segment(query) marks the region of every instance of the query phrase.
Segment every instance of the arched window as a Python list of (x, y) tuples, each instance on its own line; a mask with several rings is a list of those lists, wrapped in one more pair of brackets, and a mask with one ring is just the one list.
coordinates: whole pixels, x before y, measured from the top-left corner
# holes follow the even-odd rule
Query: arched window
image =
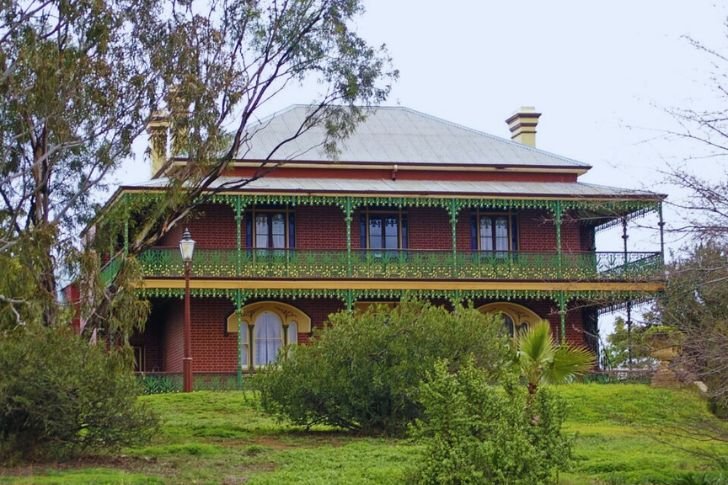
[(501, 312), (501, 316), (503, 320), (503, 325), (506, 331), (509, 335), (513, 337), (515, 334), (515, 325), (513, 319), (508, 314), (502, 313)]
[(246, 305), (241, 312), (234, 312), (227, 317), (226, 328), (228, 333), (233, 334), (240, 332), (238, 336), (239, 359), (241, 368), (246, 371), (252, 367), (265, 366), (275, 361), (281, 348), (287, 345), (297, 345), (299, 332), (306, 333), (311, 332), (311, 319), (299, 309), (284, 303), (272, 301), (264, 301)]
[(492, 303), (481, 306), (479, 310), (484, 313), (496, 313), (500, 315), (502, 319), (504, 328), (509, 335), (513, 337), (526, 330), (541, 319), (537, 314), (524, 306), (512, 303), (500, 302), (496, 303)]
[(254, 362), (255, 366), (266, 365), (275, 361), (278, 355), (279, 350), (283, 345), (283, 333), (282, 322), (279, 316), (270, 311), (263, 311), (257, 317), (254, 326)]

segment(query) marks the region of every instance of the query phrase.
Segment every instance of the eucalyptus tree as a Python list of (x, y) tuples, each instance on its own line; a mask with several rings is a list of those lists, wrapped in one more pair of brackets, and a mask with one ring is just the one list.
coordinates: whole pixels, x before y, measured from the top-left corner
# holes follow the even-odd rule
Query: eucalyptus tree
[[(129, 269), (120, 271), (112, 283), (86, 291), (89, 319), (105, 322), (143, 321), (143, 308), (135, 305), (132, 319), (112, 315), (131, 307), (128, 277), (133, 278), (133, 256), (159, 239), (179, 220), (186, 217), (234, 158), (243, 152), (251, 136), (250, 126), (272, 100), (306, 82), (318, 88), (311, 110), (291, 139), (320, 124), (327, 128), (329, 148), (334, 149), (336, 140), (349, 133), (364, 114), (355, 106), (376, 105), (385, 99), (396, 76), (384, 46), (374, 49), (352, 29), (352, 21), (364, 11), (359, 0), (211, 0), (207, 1), (103, 0), (0, 0), (0, 257), (1, 271), (8, 271), (11, 264), (33, 281), (32, 285), (0, 283), (0, 319), (17, 322), (28, 318), (28, 308), (40, 308), (40, 318), (48, 325), (56, 319), (59, 268), (66, 264), (77, 277), (81, 268), (95, 268), (81, 279), (92, 282), (99, 265), (79, 263), (94, 259), (92, 253), (79, 257), (77, 233), (94, 216), (99, 195), (121, 163), (133, 156), (132, 145), (153, 113), (166, 110), (174, 131), (173, 151), (190, 159), (188, 164), (169, 179), (169, 196), (145, 208), (145, 220), (136, 227), (129, 248)], [(94, 245), (105, 245), (119, 234), (111, 230), (97, 235)], [(256, 177), (264, 176), (272, 168), (263, 161)], [(121, 305), (118, 298), (130, 298)]]

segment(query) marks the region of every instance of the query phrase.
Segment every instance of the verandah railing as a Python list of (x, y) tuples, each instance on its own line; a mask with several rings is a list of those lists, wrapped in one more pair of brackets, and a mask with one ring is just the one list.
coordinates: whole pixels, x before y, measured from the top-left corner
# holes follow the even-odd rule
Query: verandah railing
[[(555, 252), (454, 252), (447, 250), (353, 250), (349, 253), (345, 250), (319, 250), (209, 249), (197, 248), (194, 253), (193, 270), (194, 277), (223, 278), (329, 279), (349, 278), (356, 279), (408, 279), (509, 280), (636, 281), (659, 280), (664, 276), (660, 252), (565, 252), (560, 255)], [(180, 251), (176, 248), (152, 248), (141, 254), (139, 259), (146, 277), (181, 277), (183, 268)]]

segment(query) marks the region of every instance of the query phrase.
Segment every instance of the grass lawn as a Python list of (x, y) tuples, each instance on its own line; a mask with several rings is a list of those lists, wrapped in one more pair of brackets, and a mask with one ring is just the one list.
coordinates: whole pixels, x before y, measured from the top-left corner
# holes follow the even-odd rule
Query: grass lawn
[[(359, 437), (324, 428), (307, 432), (276, 422), (258, 411), (255, 398), (251, 394), (239, 392), (197, 392), (190, 394), (169, 394), (144, 397), (163, 417), (160, 434), (147, 446), (124, 450), (120, 455), (96, 457), (57, 465), (39, 465), (0, 470), (0, 483), (141, 483), (312, 484), (335, 483), (401, 483), (416, 464), (419, 446), (407, 440)], [(720, 475), (712, 461), (699, 453), (706, 452), (728, 456), (728, 445), (690, 439), (674, 431), (690, 426), (692, 418), (712, 419), (703, 401), (690, 391), (655, 390), (643, 385), (599, 384), (574, 384), (555, 388), (570, 404), (570, 416), (566, 426), (567, 433), (576, 434), (575, 457), (571, 470), (561, 475), (561, 482), (567, 484), (596, 483), (618, 484), (625, 483), (728, 483), (728, 474)]]

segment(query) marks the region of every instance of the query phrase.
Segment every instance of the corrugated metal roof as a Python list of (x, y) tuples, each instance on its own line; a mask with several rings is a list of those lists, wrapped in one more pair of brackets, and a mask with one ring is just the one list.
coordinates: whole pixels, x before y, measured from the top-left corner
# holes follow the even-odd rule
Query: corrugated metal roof
[[(451, 196), (455, 195), (500, 196), (520, 195), (530, 197), (549, 197), (558, 196), (599, 198), (600, 197), (620, 197), (656, 199), (662, 196), (655, 193), (576, 182), (525, 182), (503, 181), (443, 181), (421, 180), (359, 179), (315, 178), (287, 178), (270, 176), (258, 179), (243, 186), (244, 178), (230, 177), (220, 177), (209, 188), (213, 190), (221, 188), (246, 192), (320, 193), (372, 193), (379, 194), (440, 195)], [(126, 186), (124, 188), (164, 188), (168, 182), (165, 177), (138, 184)]]
[[(338, 153), (336, 160), (342, 162), (374, 163), (468, 165), (518, 165), (531, 166), (589, 168), (587, 164), (472, 129), (404, 107), (377, 107), (369, 109), (367, 117), (346, 140), (337, 143)], [(310, 107), (303, 105), (295, 105), (250, 127), (251, 138), (250, 143), (242, 148), (239, 154), (240, 159), (259, 160), (266, 159), (279, 143), (295, 134), (304, 120)], [(312, 128), (279, 148), (270, 159), (277, 160), (332, 162), (332, 157), (324, 150), (325, 129), (321, 126)]]

